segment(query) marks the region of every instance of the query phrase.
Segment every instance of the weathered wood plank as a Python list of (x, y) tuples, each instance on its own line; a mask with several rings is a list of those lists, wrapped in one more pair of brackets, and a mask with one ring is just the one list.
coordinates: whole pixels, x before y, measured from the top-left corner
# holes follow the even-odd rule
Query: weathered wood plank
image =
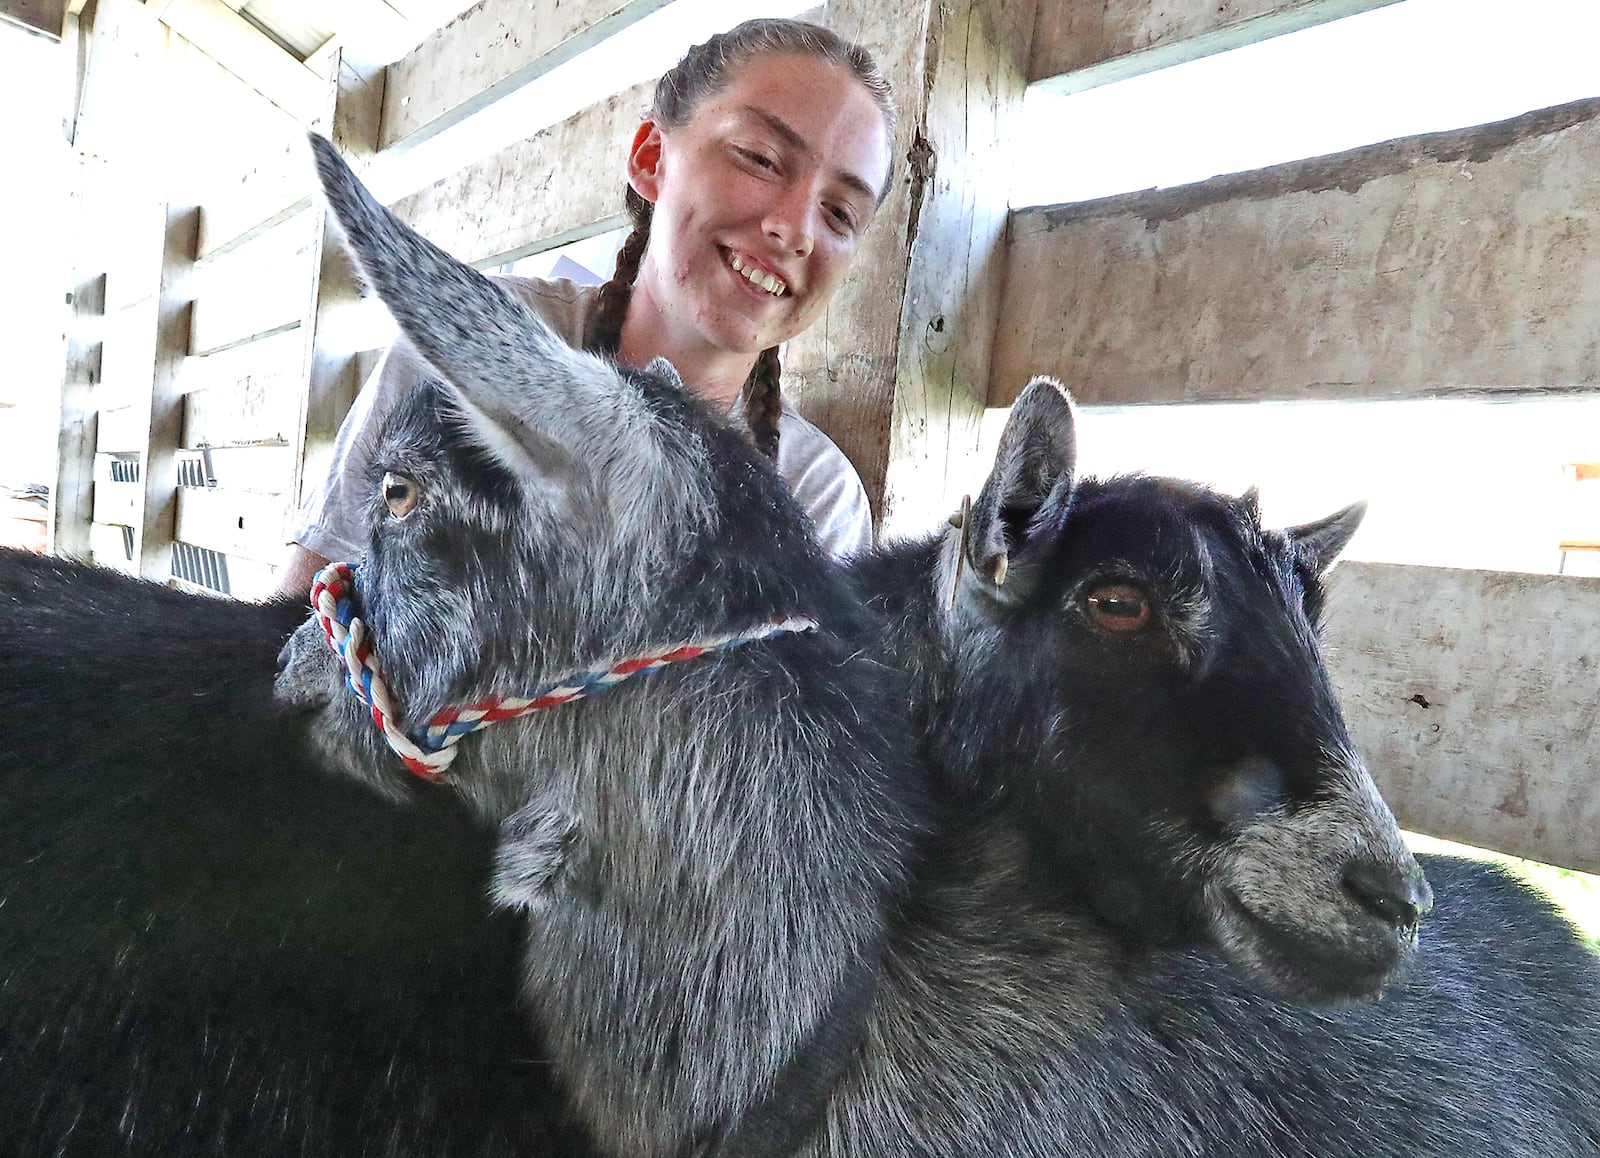
[(964, 464), (977, 450), (1000, 300), (1003, 242), (1008, 216), (1007, 166), (1003, 146), (1009, 122), (1020, 109), (1025, 87), (1024, 69), (1035, 16), (1035, 0), (988, 0), (961, 5), (939, 4), (931, 10), (938, 56), (928, 62), (927, 104), (918, 141), (928, 149), (929, 164), (916, 217), (900, 325), (900, 359), (890, 429), (880, 532), (920, 533), (956, 508), (966, 475)]
[(142, 483), (144, 490), (143, 507), (136, 531), (136, 557), (142, 577), (164, 582), (171, 574), (171, 555), (176, 514), (177, 454), (182, 431), (183, 407), (178, 375), (191, 343), (192, 321), (191, 279), (198, 241), (199, 208), (181, 203), (168, 206), (155, 337), (153, 372), (145, 392), (133, 408), (145, 418)]
[(61, 41), (67, 10), (66, 0), (0, 0), (0, 20), (8, 21), (30, 31), (46, 36), (57, 41)]
[(1027, 78), (1054, 92), (1074, 92), (1207, 56), (1396, 2), (1392, 0), (1134, 0), (1110, 5), (1102, 0), (1040, 0)]
[(451, 254), (472, 263), (503, 262), (612, 228), (620, 222), (626, 149), (650, 100), (653, 81), (623, 91), (545, 130), (396, 203), (394, 210), (401, 218)]
[[(287, 492), (297, 506), (306, 488), (319, 486), (332, 461), (332, 448), (340, 425), (359, 389), (359, 343), (351, 338), (351, 320), (362, 300), (362, 285), (345, 246), (337, 240), (338, 228), (326, 210), (313, 221), (312, 288), (302, 326), (302, 371), (296, 396), (298, 407), (291, 446), (291, 481)], [(346, 57), (341, 50), (328, 71), (333, 140), (347, 160), (359, 168), (377, 153), (384, 85), (383, 76)]]
[(204, 142), (205, 162), (193, 173), (193, 196), (202, 207), (200, 257), (207, 262), (309, 206), (314, 181), (305, 141), (305, 126), (191, 44), (176, 37), (170, 57), (171, 83), (185, 94), (185, 134), (192, 140)]
[(1356, 745), (1404, 826), (1432, 835), (1590, 872), (1600, 871), (1600, 775), (1594, 757), (1600, 749), (1600, 579), (1343, 562), (1331, 575), (1328, 620), (1329, 663)]
[[(67, 352), (63, 371), (57, 444), (57, 472), (52, 505), (52, 546), (55, 553), (83, 557), (89, 553), (88, 528), (92, 520), (93, 473), (97, 425), (96, 388), (101, 379), (102, 368), (105, 274), (84, 277), (74, 288), (67, 337)], [(81, 194), (76, 207), (81, 210)]]
[(1057, 373), (1086, 404), (1275, 399), (1400, 398), (1455, 392), (1553, 390), (1600, 387), (1600, 280), (1592, 275), (1600, 250), (1600, 101), (1591, 99), (1468, 130), (1417, 137), (1160, 192), (1019, 212), (1013, 220), (989, 403), (1006, 406), (1033, 372)]
[(93, 498), (93, 521), (101, 524), (134, 527), (137, 523), (142, 505), (143, 491), (141, 483), (112, 481), (108, 473), (95, 479)]
[(283, 556), (289, 507), (286, 495), (213, 488), (179, 487), (178, 493), (176, 536), (179, 540), (228, 555), (274, 563)]
[(189, 448), (259, 445), (290, 445), (295, 439), (300, 419), (304, 355), (302, 331), (298, 328), (203, 357), (188, 358), (183, 369), (185, 418), (182, 445)]
[[(74, 147), (79, 153), (103, 159), (132, 162), (149, 156), (152, 125), (170, 113), (163, 64), (170, 33), (139, 0), (96, 0), (84, 54), (87, 66), (81, 84), (73, 136)], [(141, 169), (132, 163), (119, 174), (126, 185)]]
[(850, 272), (820, 321), (785, 346), (784, 389), (838, 444), (858, 469), (881, 524), (926, 523), (925, 511), (940, 504), (950, 482), (950, 467), (976, 447), (993, 305), (990, 298), (1005, 192), (995, 185), (1000, 166), (989, 165), (998, 121), (1018, 97), (1033, 17), (1032, 1), (829, 0), (823, 22), (872, 51), (895, 90), (900, 118), (894, 150), (897, 180), (863, 238)]
[(311, 235), (312, 217), (308, 214), (296, 218), (204, 265), (197, 275), (191, 354), (205, 354), (293, 328), (301, 324), (312, 289), (312, 264), (315, 241)]
[(486, 0), (438, 31), (387, 70), (380, 148), (388, 150), (422, 142), (667, 4), (667, 0)]
[(275, 43), (221, 0), (155, 0), (153, 6), (161, 21), (304, 126), (311, 124), (322, 111), (324, 78)]
[[(124, 405), (147, 387), (154, 363), (157, 314), (157, 299), (153, 296), (143, 301), (106, 314), (103, 319), (101, 366), (101, 385), (97, 393), (97, 404), (103, 408)], [(101, 450), (137, 449), (135, 447), (110, 447), (100, 446)]]

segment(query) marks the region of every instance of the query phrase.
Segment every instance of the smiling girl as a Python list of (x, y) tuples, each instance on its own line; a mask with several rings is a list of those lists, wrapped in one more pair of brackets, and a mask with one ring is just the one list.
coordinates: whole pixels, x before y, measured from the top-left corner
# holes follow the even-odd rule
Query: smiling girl
[[(627, 209), (634, 228), (620, 249), (613, 278), (598, 288), (518, 277), (501, 280), (565, 340), (642, 367), (657, 356), (671, 361), (692, 393), (747, 423), (758, 447), (773, 459), (830, 552), (843, 555), (862, 549), (871, 542), (870, 512), (860, 479), (836, 445), (782, 400), (777, 346), (817, 320), (840, 282), (890, 184), (894, 115), (887, 84), (867, 52), (821, 27), (793, 20), (752, 20), (695, 47), (657, 84), (653, 105), (633, 137), (626, 163)], [(390, 349), (379, 371), (361, 392), (340, 430), (328, 480), (304, 505), (279, 590), (300, 595), (328, 559), (360, 556), (360, 512), (368, 497), (365, 476), (378, 426), (396, 401), (429, 372), (403, 340)]]

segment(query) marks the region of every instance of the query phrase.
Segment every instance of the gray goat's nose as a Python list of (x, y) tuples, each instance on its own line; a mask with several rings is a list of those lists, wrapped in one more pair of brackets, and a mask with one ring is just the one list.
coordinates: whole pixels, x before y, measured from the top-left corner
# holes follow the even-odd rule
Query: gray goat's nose
[(1431, 910), (1433, 903), (1432, 891), (1420, 867), (1413, 862), (1404, 869), (1365, 858), (1356, 858), (1346, 865), (1342, 883), (1362, 906), (1385, 921), (1402, 928), (1412, 925)]

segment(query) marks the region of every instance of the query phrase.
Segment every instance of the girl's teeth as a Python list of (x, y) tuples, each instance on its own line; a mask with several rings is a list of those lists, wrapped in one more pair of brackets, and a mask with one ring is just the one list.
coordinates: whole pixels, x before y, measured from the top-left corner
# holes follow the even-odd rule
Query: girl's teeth
[(777, 296), (781, 296), (784, 286), (775, 276), (751, 268), (747, 269), (737, 255), (730, 252), (729, 259), (732, 268), (743, 275), (752, 283)]

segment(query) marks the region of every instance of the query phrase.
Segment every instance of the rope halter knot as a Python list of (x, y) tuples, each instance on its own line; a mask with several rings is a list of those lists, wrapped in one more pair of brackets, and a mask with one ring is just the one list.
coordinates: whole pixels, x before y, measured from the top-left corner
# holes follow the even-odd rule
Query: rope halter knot
[(492, 696), (468, 705), (441, 709), (422, 726), (406, 730), (402, 715), (385, 682), (364, 622), (355, 616), (356, 570), (348, 563), (331, 563), (316, 575), (309, 599), (331, 649), (341, 659), (349, 689), (369, 708), (374, 723), (392, 749), (415, 775), (430, 782), (440, 779), (455, 757), (457, 742), (466, 735), (492, 724), (580, 699), (639, 674), (786, 633), (806, 633), (818, 629), (815, 620), (799, 616), (776, 619), (736, 632), (665, 647), (603, 667), (574, 672), (532, 690), (525, 696)]

